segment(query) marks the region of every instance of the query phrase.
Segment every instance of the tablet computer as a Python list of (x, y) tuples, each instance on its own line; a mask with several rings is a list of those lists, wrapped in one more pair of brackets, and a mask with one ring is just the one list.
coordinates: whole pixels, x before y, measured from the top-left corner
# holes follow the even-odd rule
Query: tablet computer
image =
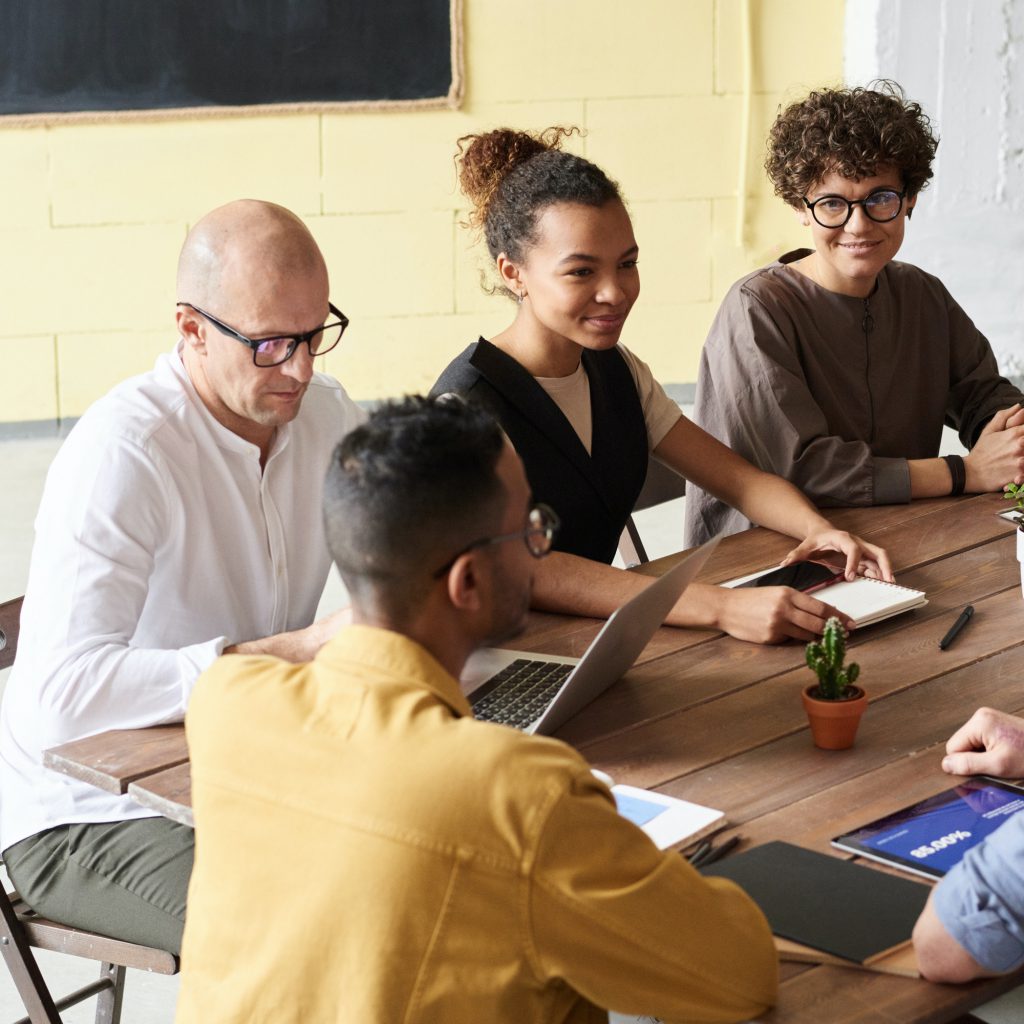
[(997, 829), (1012, 815), (1024, 809), (1024, 790), (1005, 781), (976, 776), (944, 792), (833, 839), (833, 846), (926, 878), (939, 879), (962, 858), (966, 851)]

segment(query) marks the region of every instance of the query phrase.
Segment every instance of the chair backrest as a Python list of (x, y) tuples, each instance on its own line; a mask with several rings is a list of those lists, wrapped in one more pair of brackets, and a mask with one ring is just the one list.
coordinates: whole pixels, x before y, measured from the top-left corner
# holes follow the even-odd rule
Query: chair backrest
[(19, 597), (0, 604), (0, 669), (8, 668), (13, 663), (17, 646), (23, 597)]
[[(686, 479), (674, 470), (650, 455), (644, 484), (634, 506), (634, 511), (640, 511), (685, 496)], [(627, 567), (647, 562), (649, 559), (634, 520), (631, 516), (627, 522), (618, 546), (620, 555)]]
[[(98, 998), (95, 1021), (99, 1024), (116, 1024), (120, 1019), (126, 968), (130, 967), (154, 973), (173, 974), (179, 970), (179, 959), (168, 952), (110, 938), (40, 918), (14, 893), (7, 894), (0, 885), (0, 950), (27, 1011), (29, 1024), (61, 1024), (60, 1011), (93, 996)], [(60, 999), (52, 998), (32, 952), (33, 947), (101, 961), (99, 979)], [(23, 597), (0, 604), (0, 669), (11, 666), (16, 654)]]

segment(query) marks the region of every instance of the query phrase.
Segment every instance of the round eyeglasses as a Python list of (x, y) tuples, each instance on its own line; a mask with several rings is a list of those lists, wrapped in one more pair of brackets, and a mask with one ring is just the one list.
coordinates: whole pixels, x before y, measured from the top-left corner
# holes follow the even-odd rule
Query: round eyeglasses
[(528, 525), (524, 530), (477, 540), (467, 545), (433, 573), (433, 579), (439, 579), (449, 572), (459, 558), (471, 551), (483, 547), (518, 539), (522, 539), (531, 555), (536, 558), (542, 558), (552, 550), (554, 538), (560, 526), (560, 520), (555, 511), (543, 503), (538, 503), (528, 512)]
[(862, 199), (852, 201), (837, 195), (827, 195), (819, 198), (812, 202), (803, 197), (803, 201), (817, 223), (825, 228), (839, 228), (845, 226), (851, 217), (855, 206), (861, 206), (866, 216), (877, 223), (884, 223), (894, 220), (901, 212), (906, 192), (889, 189), (878, 189)]
[(197, 306), (187, 302), (177, 302), (178, 306), (190, 309), (202, 316), (223, 334), (233, 338), (251, 349), (255, 366), (266, 368), (281, 364), (290, 359), (300, 344), (306, 342), (312, 356), (323, 355), (336, 347), (350, 321), (332, 304), (328, 303), (329, 311), (337, 320), (301, 334), (276, 336), (259, 339), (251, 339)]

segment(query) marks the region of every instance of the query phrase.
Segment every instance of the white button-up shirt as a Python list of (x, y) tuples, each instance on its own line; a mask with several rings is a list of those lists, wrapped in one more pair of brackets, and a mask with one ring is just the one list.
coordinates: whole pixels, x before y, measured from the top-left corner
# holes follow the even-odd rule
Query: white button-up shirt
[(334, 378), (315, 374), (296, 419), (280, 428), (262, 471), (259, 448), (226, 429), (210, 415), (192, 385), (176, 351), (160, 357), (152, 372), (122, 383), (90, 409), (70, 433), (50, 468), (38, 516), (17, 657), (4, 693), (0, 727), (0, 850), (45, 829), (66, 823), (114, 821), (153, 815), (126, 797), (115, 796), (42, 767), (44, 749), (105, 730), (143, 727), (181, 720), (195, 679), (229, 645), (303, 627), (312, 622), (329, 568), (321, 516), (322, 485), (331, 452), (343, 435), (365, 417)]

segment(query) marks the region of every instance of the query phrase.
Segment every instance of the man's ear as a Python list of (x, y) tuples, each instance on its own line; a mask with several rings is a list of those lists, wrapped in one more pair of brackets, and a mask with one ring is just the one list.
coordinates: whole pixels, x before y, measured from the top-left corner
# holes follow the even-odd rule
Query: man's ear
[(458, 610), (468, 612), (478, 612), (482, 606), (482, 595), (480, 590), (479, 559), (475, 551), (470, 551), (458, 557), (447, 575), (447, 590), (450, 603)]
[(526, 292), (526, 286), (522, 278), (520, 265), (509, 259), (503, 251), (496, 257), (496, 266), (501, 284), (518, 297), (522, 298)]
[(206, 348), (202, 322), (198, 315), (186, 308), (178, 307), (176, 314), (176, 323), (178, 331), (185, 344), (198, 353), (205, 353)]

